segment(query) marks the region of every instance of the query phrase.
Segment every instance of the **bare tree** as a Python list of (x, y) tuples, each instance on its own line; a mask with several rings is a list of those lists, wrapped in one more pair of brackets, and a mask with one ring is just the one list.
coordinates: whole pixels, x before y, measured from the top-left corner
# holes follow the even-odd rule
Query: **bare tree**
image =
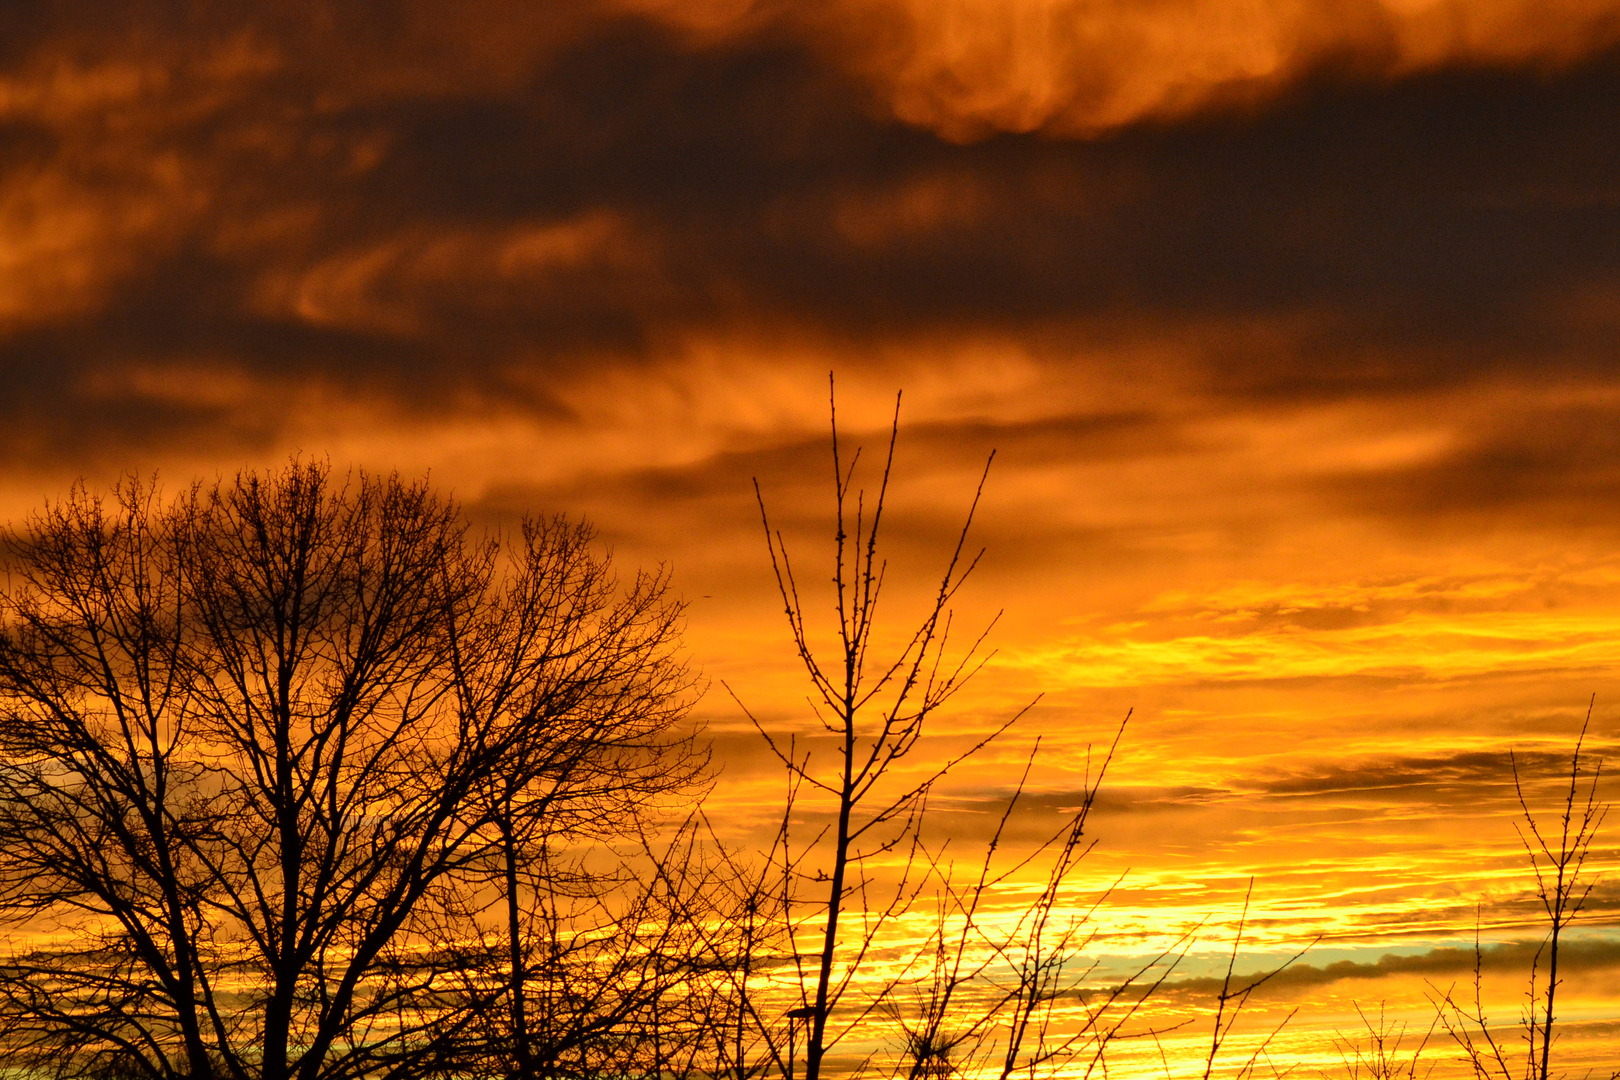
[(1423, 1055), (1440, 1023), (1438, 1015), (1431, 1021), (1427, 1029), (1414, 1039), (1406, 1024), (1387, 1018), (1384, 1004), (1380, 1003), (1375, 1015), (1357, 1003), (1353, 1005), (1363, 1030), (1360, 1036), (1336, 1034), (1334, 1044), (1340, 1055), (1345, 1076), (1350, 1080), (1423, 1080), (1433, 1072), (1436, 1063), (1424, 1061)]
[(1485, 1010), (1483, 986), (1483, 949), (1476, 929), (1472, 1002), (1458, 1001), (1452, 989), (1433, 994), (1439, 1020), (1472, 1067), (1475, 1076), (1495, 1080), (1550, 1080), (1552, 1062), (1561, 943), (1564, 934), (1581, 914), (1597, 880), (1586, 867), (1590, 849), (1609, 807), (1596, 797), (1602, 762), (1583, 753), (1593, 708), (1591, 702), (1570, 758), (1567, 784), (1557, 816), (1556, 831), (1544, 828), (1531, 808), (1517, 754), (1509, 753), (1521, 818), (1515, 825), (1534, 877), (1536, 896), (1544, 914), (1547, 933), (1533, 957), (1520, 1024), (1524, 1053), (1519, 1065), (1512, 1064), (1516, 1056), (1494, 1031)]
[[(692, 683), (677, 654), (680, 613), (663, 575), (641, 575), (619, 588), (586, 529), (559, 522), (530, 522), (518, 540), (474, 539), (455, 505), (396, 477), (335, 480), (325, 465), (296, 463), (273, 475), (246, 474), (163, 502), (153, 484), (128, 479), (106, 501), (77, 488), (8, 535), (10, 577), (0, 630), (0, 915), (34, 943), (0, 964), (0, 1047), (7, 1064), (50, 1074), (296, 1080), (408, 1076), (444, 1066), (478, 1012), (455, 972), (469, 963), (478, 918), (497, 901), (511, 838), (597, 836), (630, 813), (635, 800), (690, 785), (702, 769), (680, 729)], [(478, 995), (523, 1001), (516, 972)]]
[[(1529, 1057), (1538, 1080), (1548, 1080), (1554, 1030), (1556, 993), (1560, 983), (1558, 968), (1560, 939), (1569, 925), (1579, 918), (1596, 880), (1583, 873), (1592, 842), (1607, 812), (1607, 806), (1596, 801), (1602, 760), (1583, 760), (1582, 751), (1590, 722), (1591, 702), (1571, 756), (1568, 786), (1556, 836), (1551, 843), (1529, 808), (1516, 757), (1512, 757), (1516, 794), (1523, 816), (1517, 831), (1535, 877), (1537, 895), (1547, 919), (1548, 933), (1544, 947), (1547, 964), (1537, 1015), (1536, 972), (1543, 952), (1538, 950), (1532, 969), (1530, 1014), (1527, 1019)], [(1583, 765), (1590, 773), (1584, 798), (1579, 791)]]
[[(818, 656), (792, 562), (781, 534), (773, 529), (757, 482), (756, 489), (774, 573), (795, 647), (813, 688), (812, 705), (833, 746), (830, 765), (824, 768), (812, 750), (801, 754), (794, 740), (781, 741), (747, 712), (769, 747), (796, 782), (794, 790), (813, 792), (830, 800), (831, 834), (809, 877), (802, 853), (782, 844), (784, 904), (795, 963), (802, 969), (799, 1007), (806, 1022), (804, 1080), (819, 1080), (825, 1054), (839, 1036), (828, 1027), (882, 927), (910, 907), (918, 892), (919, 823), (929, 790), (959, 761), (990, 741), (992, 735), (919, 776), (902, 776), (902, 763), (918, 747), (930, 720), (978, 669), (983, 634), (956, 658), (948, 660), (951, 603), (978, 560), (965, 545), (983, 483), (982, 477), (930, 605), (894, 653), (881, 658), (874, 649), (886, 567), (879, 557), (879, 542), (898, 431), (899, 398), (875, 496), (870, 501), (855, 480), (860, 450), (846, 459), (839, 443), (835, 401), (832, 416), (835, 519), (832, 575), (837, 643), (832, 657)], [(878, 858), (899, 848), (903, 856), (897, 881), (880, 885), (871, 869)], [(813, 949), (802, 948), (806, 904), (819, 913), (820, 929)], [(844, 1032), (870, 1014), (876, 1003), (871, 999), (842, 1023)], [(862, 922), (854, 931), (844, 923), (851, 914)], [(887, 890), (883, 900), (871, 893), (878, 886)]]
[[(934, 861), (939, 908), (927, 947), (917, 950), (919, 978), (898, 980), (890, 989), (890, 1011), (903, 1033), (900, 1073), (913, 1080), (961, 1075), (991, 1075), (1007, 1080), (1092, 1071), (1105, 1061), (1111, 1044), (1120, 1039), (1153, 1039), (1164, 1031), (1136, 1020), (1194, 942), (1191, 930), (1182, 934), (1166, 950), (1141, 960), (1133, 971), (1106, 974), (1085, 955), (1098, 938), (1093, 915), (1112, 893), (1112, 884), (1083, 897), (1073, 878), (1095, 843), (1085, 829), (1102, 783), (1126, 727), (1123, 723), (1095, 771), (1088, 752), (1080, 804), (1058, 830), (997, 866), (1008, 828), (1024, 794), (1035, 751), (1005, 805), (975, 874), (959, 882), (952, 866)], [(987, 911), (1000, 890), (1041, 880), (1045, 879), (1033, 902), (1012, 914)]]
[[(1087, 781), (1081, 807), (1043, 842), (1009, 860), (995, 860), (1025, 786), (1014, 790), (975, 875), (958, 880), (945, 841), (927, 836), (928, 799), (951, 771), (1009, 729), (1029, 706), (945, 752), (928, 736), (938, 715), (985, 663), (988, 626), (959, 649), (952, 639), (954, 602), (981, 556), (967, 542), (991, 462), (987, 461), (932, 592), (915, 621), (895, 633), (881, 623), (887, 566), (880, 549), (899, 429), (899, 397), (872, 492), (857, 483), (860, 450), (846, 454), (832, 403), (833, 528), (830, 606), (835, 617), (825, 646), (812, 612), (820, 601), (801, 591), (800, 576), (755, 484), (772, 567), (794, 646), (811, 685), (810, 703), (823, 732), (805, 741), (775, 733), (742, 706), (788, 776), (787, 801), (777, 836), (755, 879), (759, 902), (779, 924), (783, 954), (773, 985), (786, 996), (787, 1047), (770, 1018), (755, 1012), (756, 1045), (784, 1076), (794, 1077), (795, 1022), (803, 1022), (803, 1080), (820, 1080), (832, 1050), (858, 1031), (872, 1036), (876, 1020), (899, 1032), (901, 1053), (890, 1071), (913, 1080), (938, 1080), (963, 1068), (990, 1067), (1002, 1077), (1046, 1075), (1081, 1057), (1094, 1064), (1174, 963), (1167, 953), (1093, 999), (1086, 981), (1095, 972), (1077, 959), (1091, 940), (1086, 905), (1075, 906), (1069, 890), (1090, 844), (1085, 827), (1109, 756)], [(1022, 914), (988, 913), (989, 900), (1013, 881), (1044, 874), (1046, 885)], [(1060, 1032), (1054, 1020), (1059, 1002), (1081, 1001), (1082, 1017)], [(915, 924), (931, 902), (934, 928), (919, 941)], [(874, 1063), (870, 1057), (837, 1066), (858, 1073)], [(904, 919), (914, 928), (893, 934)]]
[[(1202, 1074), (1203, 1080), (1212, 1080), (1223, 1050), (1228, 1047), (1239, 1020), (1255, 993), (1302, 958), (1321, 938), (1314, 939), (1281, 964), (1269, 970), (1243, 977), (1236, 974), (1255, 881), (1251, 876), (1245, 893), (1241, 911), (1234, 933), (1232, 946), (1216, 1000), (1210, 1045)], [(1234, 1071), (1234, 1080), (1245, 1080), (1254, 1075), (1263, 1060), (1269, 1062), (1267, 1055), (1271, 1045), (1297, 1012), (1297, 1006), (1283, 1017)], [(1275, 1076), (1279, 1071), (1272, 1065), (1272, 1071)]]

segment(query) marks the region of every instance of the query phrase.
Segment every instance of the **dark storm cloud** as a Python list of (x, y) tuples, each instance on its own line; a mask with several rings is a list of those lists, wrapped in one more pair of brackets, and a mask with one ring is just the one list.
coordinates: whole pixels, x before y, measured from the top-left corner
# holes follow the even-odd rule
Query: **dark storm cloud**
[[(961, 144), (894, 119), (877, 92), (788, 19), (760, 20), (755, 32), (703, 37), (645, 16), (572, 3), (547, 27), (496, 4), (449, 28), (431, 6), (312, 8), (307, 16), (163, 5), (124, 5), (110, 22), (81, 11), (16, 17), (4, 56), (11, 80), (0, 140), (19, 262), (0, 329), (11, 450), (68, 455), (98, 440), (139, 444), (189, 430), (196, 438), (269, 439), (278, 421), (240, 398), (196, 400), (125, 375), (188, 366), (294, 383), (321, 380), (406, 407), (435, 410), (494, 397), (557, 413), (544, 373), (661, 356), (692, 336), (760, 326), (802, 327), (846, 355), (908, 334), (1004, 334), (1058, 358), (1105, 336), (1187, 327), (1211, 387), (1231, 395), (1319, 396), (1419, 389), (1501, 372), (1610, 370), (1608, 294), (1620, 257), (1620, 142), (1611, 137), (1620, 58), (1606, 53), (1554, 74), (1457, 66), (1390, 82), (1324, 68), (1259, 106), (1125, 126), (1087, 140), (1008, 133)], [(1222, 327), (1283, 326), (1266, 345)]]

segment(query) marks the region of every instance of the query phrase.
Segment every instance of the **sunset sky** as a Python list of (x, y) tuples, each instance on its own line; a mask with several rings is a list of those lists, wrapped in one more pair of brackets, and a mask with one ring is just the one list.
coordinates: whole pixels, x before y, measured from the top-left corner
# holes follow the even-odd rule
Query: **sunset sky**
[[(556, 510), (590, 518), (626, 567), (667, 562), (690, 605), (688, 646), (713, 689), (699, 705), (728, 778), (716, 795), (741, 831), (779, 785), (731, 695), (785, 730), (810, 720), (773, 587), (751, 480), (805, 567), (827, 552), (829, 370), (846, 439), (876, 451), (904, 391), (889, 539), (896, 617), (923, 598), (995, 450), (973, 537), (987, 552), (960, 605), (970, 625), (1001, 615), (992, 661), (941, 732), (947, 744), (1041, 700), (951, 795), (967, 839), (1038, 735), (1037, 803), (1072, 806), (1087, 742), (1104, 742), (1134, 708), (1097, 820), (1096, 883), (1130, 871), (1101, 916), (1111, 952), (1127, 957), (1207, 916), (1190, 975), (1221, 951), (1252, 875), (1253, 967), (1324, 935), (1266, 1008), (1300, 1005), (1291, 1052), (1334, 1060), (1331, 1033), (1356, 1028), (1351, 1002), (1407, 1008), (1471, 972), (1476, 910), (1488, 942), (1536, 936), (1507, 752), (1514, 749), (1535, 805), (1548, 808), (1592, 695), (1591, 749), (1611, 754), (1620, 732), (1620, 0), (358, 0), (287, 3), (7, 4), (0, 20), (0, 511), (13, 520), (69, 487), (156, 469), (171, 487), (298, 455), (431, 477), (485, 523)], [(1599, 883), (1569, 981), (1569, 1066), (1620, 1059), (1620, 877)], [(1506, 948), (1498, 964), (1503, 1018), (1514, 1015), (1525, 957)], [(1598, 845), (1613, 866), (1618, 818)]]

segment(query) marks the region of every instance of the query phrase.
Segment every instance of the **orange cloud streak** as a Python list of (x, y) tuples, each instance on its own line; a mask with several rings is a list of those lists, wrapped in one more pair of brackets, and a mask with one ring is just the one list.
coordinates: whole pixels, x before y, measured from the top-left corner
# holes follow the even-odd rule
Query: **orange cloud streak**
[(1516, 66), (1555, 69), (1605, 51), (1620, 40), (1620, 4), (1612, 0), (1122, 0), (837, 0), (785, 8), (747, 0), (714, 0), (676, 4), (663, 0), (615, 0), (614, 6), (660, 18), (707, 37), (755, 32), (762, 24), (785, 20), (832, 44), (828, 55), (862, 73), (900, 118), (962, 141), (1000, 132), (1038, 132), (1088, 138), (1137, 121), (1172, 119), (1271, 99), (1324, 68), (1388, 79), (1453, 65)]

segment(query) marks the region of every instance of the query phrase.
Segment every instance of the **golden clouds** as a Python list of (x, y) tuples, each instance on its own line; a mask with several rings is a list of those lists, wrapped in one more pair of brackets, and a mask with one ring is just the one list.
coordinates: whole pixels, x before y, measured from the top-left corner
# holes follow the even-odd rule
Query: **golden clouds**
[(338, 327), (405, 337), (422, 332), (448, 302), (495, 309), (512, 302), (511, 291), (543, 291), (564, 288), (567, 278), (591, 274), (627, 277), (650, 274), (655, 266), (652, 238), (637, 236), (624, 218), (607, 211), (590, 211), (564, 221), (515, 225), (499, 230), (452, 230), (437, 234), (417, 229), (355, 249), (337, 252), (309, 267), (271, 272), (257, 284), (257, 307), (268, 314), (286, 315), (322, 327)]
[(1620, 40), (1620, 7), (1611, 0), (1182, 0), (1140, 3), (1123, 0), (854, 0), (841, 6), (840, 23), (860, 28), (864, 38), (842, 40), (900, 117), (960, 140), (996, 133), (1040, 131), (1059, 136), (1089, 136), (1143, 120), (1163, 121), (1270, 98), (1324, 67), (1359, 69), (1381, 79), (1455, 64), (1559, 66), (1602, 51)]
[(86, 66), (61, 58), (42, 58), (25, 70), (0, 79), (0, 124), (39, 125), (59, 141), (56, 152), (8, 169), (0, 177), (0, 328), (11, 329), (93, 311), (119, 277), (133, 269), (153, 247), (162, 247), (200, 211), (202, 199), (191, 183), (183, 157), (147, 138), (141, 108), (168, 89), (167, 71), (162, 65), (120, 61)]
[[(1356, 597), (1340, 601), (1297, 595), (1285, 601), (1253, 599), (1248, 606), (1224, 609), (1200, 597), (1183, 610), (1183, 617), (1204, 626), (1165, 633), (1173, 619), (1150, 619), (1145, 611), (1136, 625), (1111, 624), (1096, 638), (1006, 661), (1038, 669), (1043, 685), (1139, 686), (1168, 683), (1339, 678), (1442, 680), (1561, 671), (1573, 683), (1620, 668), (1620, 617), (1605, 607), (1574, 611), (1443, 610), (1471, 592), (1471, 581), (1426, 591), (1426, 602), (1442, 609), (1399, 613), (1373, 611), (1414, 584), (1403, 582), (1388, 588), (1369, 587)], [(1609, 597), (1620, 596), (1620, 568), (1610, 567)]]
[(662, 0), (612, 0), (609, 8), (647, 15), (709, 40), (732, 40), (768, 27), (805, 35), (825, 49), (829, 60), (861, 73), (898, 118), (961, 141), (1004, 131), (1088, 138), (1138, 121), (1170, 122), (1203, 112), (1261, 103), (1328, 68), (1386, 80), (1453, 65), (1561, 67), (1602, 52), (1620, 41), (1620, 6), (1612, 0), (1153, 0), (832, 0), (785, 6), (750, 0), (711, 0), (676, 4)]
[(172, 162), (156, 164), (147, 177), (150, 187), (140, 192), (120, 191), (117, 203), (110, 206), (96, 193), (48, 171), (17, 171), (0, 181), (0, 327), (11, 328), (85, 312), (103, 298), (105, 288), (128, 263), (119, 252), (160, 232), (171, 199), (184, 190), (176, 181)]
[[(1620, 6), (1613, 0), (1082, 0), (817, 0), (788, 4), (754, 0), (587, 0), (549, 5), (543, 18), (533, 6), (497, 0), (447, 5), (441, 0), (418, 0), (403, 6), (392, 35), (370, 40), (385, 60), (352, 66), (343, 81), (366, 95), (516, 87), (597, 25), (630, 16), (673, 29), (694, 48), (731, 48), (755, 38), (802, 42), (831, 64), (860, 76), (895, 117), (956, 140), (972, 140), (1002, 131), (1088, 138), (1142, 121), (1163, 122), (1266, 102), (1326, 69), (1385, 81), (1454, 65), (1556, 69), (1590, 58), (1620, 42)], [(346, 25), (339, 13), (328, 21), (333, 37)]]

